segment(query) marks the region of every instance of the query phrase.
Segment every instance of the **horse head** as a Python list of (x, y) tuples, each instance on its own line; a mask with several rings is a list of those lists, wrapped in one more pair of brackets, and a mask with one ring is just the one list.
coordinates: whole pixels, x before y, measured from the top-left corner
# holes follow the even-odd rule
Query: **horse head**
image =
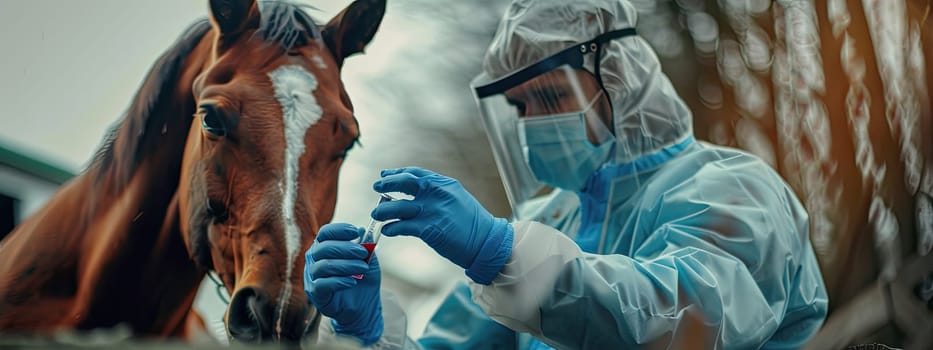
[(297, 6), (273, 1), (237, 0), (210, 0), (211, 30), (205, 40), (213, 40), (212, 53), (191, 86), (197, 109), (188, 133), (177, 195), (181, 230), (190, 256), (201, 268), (215, 270), (232, 296), (224, 318), (229, 336), (238, 341), (296, 341), (312, 330), (316, 313), (307, 301), (302, 288), (303, 253), (313, 241), (319, 227), (332, 219), (336, 200), (338, 172), (347, 153), (359, 137), (358, 126), (340, 75), (344, 58), (359, 52), (373, 37), (385, 12), (385, 0), (356, 0), (325, 25), (319, 26)]

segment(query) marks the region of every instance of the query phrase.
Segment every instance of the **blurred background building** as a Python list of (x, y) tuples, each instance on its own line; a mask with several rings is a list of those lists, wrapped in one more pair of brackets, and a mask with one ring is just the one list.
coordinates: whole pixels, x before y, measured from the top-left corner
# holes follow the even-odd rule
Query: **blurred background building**
[(47, 162), (36, 156), (0, 143), (0, 240), (14, 228), (16, 223), (24, 219), (27, 215), (43, 205), (57, 190), (60, 185), (72, 177), (73, 173)]
[[(831, 317), (818, 341), (827, 348), (872, 341), (910, 347), (933, 344), (933, 260), (933, 120), (929, 90), (933, 81), (933, 26), (930, 3), (925, 0), (631, 0), (639, 11), (638, 31), (655, 47), (669, 76), (694, 113), (695, 134), (700, 140), (747, 149), (778, 169), (807, 207), (811, 217), (811, 235), (830, 295)], [(206, 15), (206, 1), (36, 0), (0, 2), (0, 107), (0, 140), (11, 146), (0, 150), (0, 215), (26, 216), (51, 194), (63, 174), (81, 172), (110, 124), (118, 119), (154, 59), (195, 19)], [(365, 54), (348, 59), (342, 75), (360, 123), (362, 148), (353, 149), (342, 169), (335, 220), (365, 225), (375, 196), (370, 187), (380, 169), (411, 165), (430, 168), (461, 180), (496, 215), (507, 216), (509, 209), (467, 84), (481, 67), (482, 56), (507, 1), (390, 0), (382, 27)], [(388, 289), (399, 295), (410, 316), (409, 335), (417, 336), (441, 299), (464, 273), (415, 239), (391, 238), (383, 240), (378, 251)], [(220, 339), (225, 339), (220, 319), (225, 307), (207, 280), (196, 303)], [(311, 13), (323, 23), (348, 4), (349, 0), (301, 1), (319, 8)], [(40, 157), (43, 163), (21, 160)]]

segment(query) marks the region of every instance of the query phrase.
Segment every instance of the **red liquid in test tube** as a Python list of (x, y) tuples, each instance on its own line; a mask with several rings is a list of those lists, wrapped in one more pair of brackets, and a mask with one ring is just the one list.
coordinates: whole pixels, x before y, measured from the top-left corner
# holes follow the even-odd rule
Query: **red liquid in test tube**
[[(381, 236), (381, 229), (384, 223), (373, 219), (360, 239), (359, 242), (368, 252), (365, 262), (369, 263), (379, 239)], [(386, 194), (380, 194), (380, 197), (377, 206), (381, 203), (394, 200), (395, 198)], [(358, 280), (363, 278), (362, 274), (358, 275), (350, 276)]]
[(362, 246), (367, 249), (368, 253), (368, 254), (365, 260), (368, 264), (369, 263), (376, 245), (376, 243), (361, 243)]

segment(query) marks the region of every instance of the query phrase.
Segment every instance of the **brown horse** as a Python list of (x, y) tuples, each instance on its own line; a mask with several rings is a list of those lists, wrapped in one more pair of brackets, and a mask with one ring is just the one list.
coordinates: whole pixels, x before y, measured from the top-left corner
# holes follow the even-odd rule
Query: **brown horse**
[(293, 4), (248, 0), (210, 0), (211, 19), (196, 22), (154, 65), (122, 121), (114, 127), (88, 169), (63, 187), (46, 206), (15, 229), (0, 245), (0, 331), (7, 333), (45, 334), (61, 329), (87, 329), (128, 325), (135, 335), (145, 337), (190, 337), (204, 324), (191, 308), (199, 284), (208, 270), (216, 270), (233, 297), (226, 313), (227, 331), (233, 339), (247, 341), (296, 341), (316, 329), (318, 316), (305, 299), (302, 288), (303, 251), (311, 244), (319, 227), (331, 219), (335, 205), (339, 167), (359, 135), (353, 109), (339, 76), (344, 58), (359, 52), (372, 39), (384, 14), (385, 0), (357, 0), (323, 27)]

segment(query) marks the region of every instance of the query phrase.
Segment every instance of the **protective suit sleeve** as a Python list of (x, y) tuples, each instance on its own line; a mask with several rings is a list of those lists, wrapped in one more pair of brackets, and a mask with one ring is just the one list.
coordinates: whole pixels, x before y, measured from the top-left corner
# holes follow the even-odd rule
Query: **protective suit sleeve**
[[(552, 347), (594, 349), (658, 345), (662, 347), (743, 348), (780, 348), (805, 341), (819, 328), (826, 313), (827, 299), (809, 241), (804, 211), (775, 174), (737, 159), (702, 167), (695, 175), (672, 183), (658, 178), (659, 189), (646, 189), (645, 198), (632, 231), (632, 242), (640, 242), (630, 255), (593, 255), (565, 247), (569, 240), (552, 228), (536, 223), (515, 223), (514, 252), (500, 274), (488, 287), (471, 283), (474, 299), (492, 318), (517, 331), (526, 331)], [(794, 327), (784, 332), (784, 317), (794, 320)]]
[(528, 332), (534, 334), (536, 330), (540, 330), (540, 314), (539, 307), (548, 296), (564, 266), (580, 257), (584, 254), (574, 242), (555, 229), (535, 221), (517, 221), (512, 224), (514, 229), (513, 254), (491, 285), (485, 288), (472, 282), (470, 286), (474, 301), (493, 319), (518, 332)]

